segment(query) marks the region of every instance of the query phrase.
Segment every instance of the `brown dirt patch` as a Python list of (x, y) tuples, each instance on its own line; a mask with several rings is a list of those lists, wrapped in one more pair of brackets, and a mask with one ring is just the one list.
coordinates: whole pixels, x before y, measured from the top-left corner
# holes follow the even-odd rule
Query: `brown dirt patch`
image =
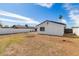
[[(65, 56), (63, 55), (67, 56), (68, 54), (68, 56), (73, 55), (77, 55), (75, 56), (79, 55), (79, 39), (78, 41), (79, 38), (74, 39), (74, 38), (61, 37), (55, 36), (41, 35), (36, 34), (38, 33), (23, 33), (19, 34), (7, 35), (3, 37), (0, 37), (1, 38), (5, 39), (3, 38), (6, 37), (13, 37), (17, 36), (16, 40), (21, 40), (20, 39), (21, 37), (22, 41), (23, 42), (11, 44), (5, 48), (4, 53), (3, 51), (2, 55), (19, 55), (26, 56), (24, 55), (29, 56), (55, 56), (53, 55), (58, 56)], [(19, 36), (19, 39), (18, 38)]]

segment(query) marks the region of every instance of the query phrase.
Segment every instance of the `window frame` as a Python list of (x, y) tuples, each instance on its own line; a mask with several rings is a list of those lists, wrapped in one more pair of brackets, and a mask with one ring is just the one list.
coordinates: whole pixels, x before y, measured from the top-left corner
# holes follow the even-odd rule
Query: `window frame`
[(40, 27), (40, 31), (45, 31), (45, 27)]

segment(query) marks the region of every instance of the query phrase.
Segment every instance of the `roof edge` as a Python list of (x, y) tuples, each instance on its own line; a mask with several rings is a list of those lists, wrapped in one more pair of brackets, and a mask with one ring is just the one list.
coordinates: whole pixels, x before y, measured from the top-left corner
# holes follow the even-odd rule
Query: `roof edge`
[(47, 22), (51, 22), (62, 25), (66, 25), (66, 24), (54, 21), (46, 20), (42, 22), (39, 24), (35, 26), (37, 26), (41, 25), (43, 23), (49, 21)]

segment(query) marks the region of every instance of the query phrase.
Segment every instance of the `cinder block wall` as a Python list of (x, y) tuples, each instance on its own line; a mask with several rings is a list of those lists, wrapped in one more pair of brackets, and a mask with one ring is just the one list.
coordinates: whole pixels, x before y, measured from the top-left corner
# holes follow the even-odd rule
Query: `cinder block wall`
[(5, 34), (18, 33), (27, 32), (34, 31), (34, 29), (19, 29), (7, 28), (0, 28), (0, 34)]

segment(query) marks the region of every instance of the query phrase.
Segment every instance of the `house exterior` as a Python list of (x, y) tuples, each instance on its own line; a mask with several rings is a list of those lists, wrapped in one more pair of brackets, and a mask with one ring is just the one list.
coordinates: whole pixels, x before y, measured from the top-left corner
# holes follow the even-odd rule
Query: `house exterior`
[(26, 29), (26, 27), (25, 26), (17, 25), (13, 25), (12, 28), (17, 29)]
[(79, 27), (72, 27), (73, 33), (74, 34), (78, 36), (79, 36)]
[(17, 25), (13, 25), (12, 28), (17, 29), (26, 29), (31, 31), (29, 32), (34, 32), (36, 28), (34, 27), (27, 26), (29, 27), (25, 26)]
[(28, 29), (31, 31), (29, 32), (35, 32), (36, 30), (36, 28), (34, 27), (30, 27), (30, 26), (25, 29)]
[(42, 34), (55, 35), (59, 36), (63, 36), (64, 34), (64, 30), (66, 26), (66, 24), (61, 23), (53, 21), (45, 20), (47, 21), (45, 21), (35, 27), (37, 28), (37, 33)]

